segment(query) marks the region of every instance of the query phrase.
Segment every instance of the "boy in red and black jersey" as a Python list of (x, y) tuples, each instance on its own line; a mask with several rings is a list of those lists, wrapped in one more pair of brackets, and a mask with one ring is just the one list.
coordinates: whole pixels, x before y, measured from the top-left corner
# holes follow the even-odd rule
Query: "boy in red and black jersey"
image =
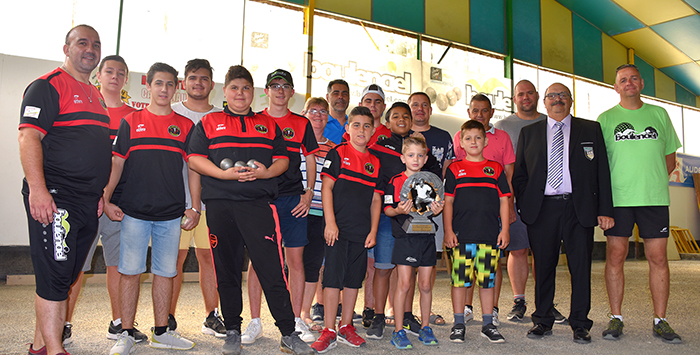
[[(325, 252), (326, 260), (323, 277), (325, 312), (325, 326), (320, 337), (312, 346), (317, 352), (324, 352), (336, 346), (336, 338), (340, 337), (340, 341), (355, 347), (359, 347), (365, 344), (365, 340), (358, 336), (352, 323), (353, 314), (358, 291), (362, 286), (367, 264), (367, 248), (374, 247), (381, 207), (381, 186), (378, 185), (380, 165), (379, 159), (370, 153), (366, 148), (367, 141), (374, 131), (372, 113), (365, 107), (356, 107), (351, 112), (346, 130), (349, 134), (350, 140), (333, 148), (327, 155), (321, 175), (323, 180), (322, 191), (323, 212), (326, 223), (324, 234), (327, 245)], [(335, 332), (335, 318), (341, 288), (343, 292), (343, 307), (339, 331)]]
[[(371, 338), (380, 340), (383, 336), (383, 329), (385, 325), (385, 309), (390, 290), (390, 277), (395, 266), (392, 262), (392, 256), (394, 244), (389, 218), (385, 215), (381, 215), (377, 238), (377, 243), (374, 249), (374, 288), (375, 314), (367, 334)], [(404, 140), (412, 134), (412, 114), (409, 106), (402, 102), (395, 102), (387, 112), (385, 119), (390, 130), (391, 135), (369, 146), (369, 150), (380, 159), (382, 167), (380, 179), (384, 185), (394, 176), (405, 170), (405, 166), (401, 160), (401, 153)], [(439, 163), (428, 151), (426, 164), (420, 170), (432, 172), (441, 178), (442, 172)], [(411, 332), (417, 335), (420, 330), (420, 325), (412, 314), (406, 314), (405, 321), (410, 327)], [(412, 304), (413, 294), (411, 291), (408, 297), (407, 304)]]
[[(313, 350), (301, 340), (295, 331), (294, 314), (292, 310), (287, 280), (283, 270), (284, 262), (277, 211), (273, 201), (278, 195), (278, 184), (275, 178), (284, 173), (290, 164), (282, 132), (271, 117), (253, 112), (250, 108), (253, 98), (253, 78), (249, 71), (241, 66), (231, 66), (226, 75), (224, 85), (224, 95), (228, 104), (222, 112), (208, 114), (197, 124), (189, 149), (189, 167), (202, 175), (202, 199), (206, 204), (211, 247), (221, 304), (221, 308), (227, 335), (223, 347), (224, 353), (241, 353), (242, 296), (241, 283), (245, 247), (258, 275), (271, 312), (282, 335), (281, 346), (284, 351), (300, 354), (314, 354)], [(225, 159), (230, 159), (231, 163), (239, 161), (250, 165), (229, 167), (220, 163)]]
[[(292, 74), (282, 69), (277, 69), (267, 76), (265, 92), (269, 100), (269, 107), (260, 113), (272, 118), (280, 128), (284, 139), (289, 160), (289, 166), (286, 172), (276, 178), (280, 195), (273, 201), (277, 209), (289, 275), (289, 286), (295, 318), (295, 330), (305, 342), (313, 342), (315, 338), (300, 317), (304, 291), (304, 247), (308, 244), (307, 231), (307, 217), (313, 196), (316, 164), (311, 164), (307, 167), (312, 174), (306, 180), (308, 188), (302, 185), (301, 161), (303, 153), (305, 161), (315, 162), (314, 153), (319, 150), (311, 125), (306, 118), (291, 112), (288, 108), (289, 101), (294, 94)], [(251, 322), (242, 335), (242, 343), (251, 345), (262, 332), (260, 314), (262, 290), (254, 267), (248, 267), (248, 291), (251, 313)]]
[[(428, 148), (424, 139), (419, 137), (407, 137), (403, 142), (401, 160), (405, 165), (405, 170), (391, 178), (385, 189), (384, 200), (385, 205), (384, 212), (391, 220), (393, 237), (395, 238), (391, 262), (397, 266), (398, 280), (394, 296), (395, 330), (392, 334), (391, 343), (399, 349), (413, 348), (407, 337), (407, 331), (411, 331), (410, 326), (404, 328), (404, 316), (412, 316), (411, 307), (406, 301), (409, 294), (412, 303), (412, 294), (408, 292), (415, 288), (415, 268), (418, 268), (418, 281), (421, 298), (420, 305), (422, 323), (418, 331), (419, 339), (424, 345), (437, 345), (438, 343), (429, 325), (430, 311), (432, 300), (432, 272), (436, 262), (435, 242), (434, 233), (409, 234), (404, 231), (403, 226), (411, 218), (409, 214), (413, 209), (413, 202), (409, 199), (401, 201), (401, 191), (405, 183), (412, 175), (421, 171), (428, 158)], [(429, 205), (433, 216), (441, 214), (443, 206), (443, 201), (434, 201)]]
[[(105, 202), (105, 212), (111, 220), (121, 220), (122, 226), (118, 271), (121, 275), (119, 292), (121, 305), (122, 332), (109, 353), (120, 354), (132, 352), (135, 340), (134, 318), (139, 294), (140, 275), (147, 270), (146, 260), (149, 243), (151, 247), (151, 271), (154, 275), (153, 287), (154, 327), (150, 337), (151, 346), (186, 350), (194, 347), (194, 343), (167, 329), (168, 313), (172, 291), (173, 277), (177, 274), (176, 268), (181, 222), (185, 209), (185, 194), (182, 170), (193, 125), (189, 119), (173, 112), (169, 104), (175, 93), (178, 81), (176, 69), (164, 63), (154, 63), (147, 73), (147, 87), (151, 97), (149, 105), (145, 109), (131, 113), (123, 118), (113, 144), (112, 172), (103, 196), (106, 201), (110, 201), (115, 188), (120, 185), (122, 193), (116, 205)], [(191, 184), (190, 189), (193, 200), (199, 201), (200, 188)], [(190, 223), (198, 224), (198, 217)]]
[(456, 342), (464, 342), (465, 328), (464, 306), (467, 288), (473, 284), (475, 268), (477, 281), (480, 287), (480, 297), (483, 314), (482, 334), (492, 342), (506, 342), (493, 323), (493, 313), (485, 313), (493, 309), (496, 268), (501, 249), (505, 249), (509, 242), (509, 200), (510, 192), (504, 169), (499, 163), (485, 159), (483, 155), (484, 146), (489, 143), (484, 127), (479, 121), (471, 120), (462, 124), (460, 145), (466, 152), (466, 159), (453, 162), (448, 168), (445, 179), (445, 201), (444, 212), (445, 242), (452, 264), (452, 299), (455, 321), (450, 340)]

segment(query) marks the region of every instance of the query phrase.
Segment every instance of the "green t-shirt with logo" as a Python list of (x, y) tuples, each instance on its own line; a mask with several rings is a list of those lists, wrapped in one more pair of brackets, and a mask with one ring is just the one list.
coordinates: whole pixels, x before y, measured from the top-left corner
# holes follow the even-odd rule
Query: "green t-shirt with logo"
[(670, 202), (668, 183), (669, 179), (667, 171), (665, 156), (674, 153), (681, 145), (671, 121), (666, 111), (661, 107), (644, 103), (642, 107), (636, 110), (628, 110), (618, 104), (600, 115), (597, 120), (601, 125), (605, 141), (610, 168), (613, 197), (613, 203), (615, 207), (655, 206), (668, 206)]

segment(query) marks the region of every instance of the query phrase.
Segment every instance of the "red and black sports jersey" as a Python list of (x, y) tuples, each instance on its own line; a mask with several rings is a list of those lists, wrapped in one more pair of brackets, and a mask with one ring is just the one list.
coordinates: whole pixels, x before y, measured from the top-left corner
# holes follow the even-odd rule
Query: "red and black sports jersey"
[(132, 112), (137, 111), (136, 109), (124, 103), (121, 107), (115, 108), (107, 107), (110, 120), (109, 128), (110, 132), (110, 144), (112, 140), (113, 141), (117, 134), (117, 132), (120, 126), (121, 120), (127, 115)]
[(445, 196), (454, 196), (453, 211), (453, 231), (457, 236), (459, 243), (473, 243), (496, 244), (500, 227), (499, 223), (500, 211), (500, 197), (511, 195), (503, 167), (497, 162), (486, 160), (479, 162), (473, 162), (465, 160), (459, 160), (449, 165), (445, 179)]
[[(257, 114), (252, 111), (243, 116), (234, 114), (226, 107), (223, 112), (208, 113), (196, 126), (188, 150), (188, 156), (197, 155), (207, 158), (218, 167), (223, 159), (228, 158), (234, 162), (254, 159), (268, 167), (272, 164), (273, 159), (289, 159), (284, 139), (281, 131), (273, 119), (263, 114)], [(202, 200), (207, 204), (208, 200), (223, 199), (239, 201), (245, 201), (261, 199), (275, 199), (278, 195), (278, 185), (276, 179), (261, 179), (245, 182), (221, 180), (202, 174)]]
[(122, 194), (117, 205), (131, 217), (145, 220), (160, 221), (177, 218), (183, 214), (185, 209), (185, 194), (182, 174), (183, 160), (186, 156), (186, 147), (191, 135), (193, 124), (189, 119), (174, 112), (163, 116), (156, 115), (145, 109), (128, 114), (123, 118), (113, 145), (113, 154), (126, 160), (119, 184), (122, 185)]
[(371, 229), (371, 206), (374, 192), (382, 193), (382, 186), (378, 185), (380, 165), (379, 159), (368, 151), (364, 153), (359, 152), (350, 143), (342, 143), (328, 152), (321, 175), (322, 177), (327, 176), (335, 181), (333, 189), (333, 205), (336, 222), (340, 236), (356, 242), (364, 242)]
[(42, 140), (44, 174), (47, 188), (61, 194), (79, 197), (99, 197), (108, 180), (111, 164), (111, 152), (109, 136), (109, 118), (105, 104), (99, 91), (93, 85), (80, 83), (60, 67), (39, 78), (30, 84), (25, 91), (21, 107), (19, 128), (31, 127), (46, 135)]
[[(117, 108), (113, 108), (107, 107), (110, 119), (110, 124), (109, 128), (110, 132), (110, 144), (115, 139), (122, 119), (127, 115), (132, 112), (137, 111), (136, 109), (125, 104)], [(110, 202), (117, 205), (122, 193), (123, 186), (122, 184), (118, 184), (113, 192)]]
[[(390, 178), (406, 170), (405, 165), (401, 160), (403, 140), (408, 136), (404, 137), (391, 133), (389, 137), (381, 139), (376, 143), (369, 146), (370, 152), (380, 158), (382, 169), (380, 177), (383, 186), (387, 185)], [(442, 177), (442, 172), (439, 163), (432, 154), (428, 151), (428, 158), (425, 164), (421, 170), (435, 173), (438, 177)], [(409, 135), (413, 132), (411, 131)]]
[[(404, 171), (392, 177), (386, 185), (384, 189), (384, 203), (383, 210), (386, 211), (386, 209), (390, 207), (397, 208), (400, 201), (401, 190), (408, 177)], [(394, 217), (390, 217), (392, 226), (392, 235), (396, 238), (404, 237), (409, 235), (403, 230), (403, 224), (411, 217), (406, 214), (400, 214)], [(434, 234), (427, 234), (410, 234), (410, 236), (424, 236), (433, 238)]]
[[(377, 142), (383, 139), (390, 137), (392, 133), (389, 128), (388, 128), (383, 124), (375, 128), (375, 133), (372, 135), (367, 143), (368, 147)], [(346, 142), (349, 140), (349, 136), (347, 132), (345, 132), (342, 137), (342, 142)]]
[(306, 117), (295, 114), (288, 110), (287, 115), (277, 118), (269, 115), (266, 108), (261, 113), (273, 119), (279, 127), (286, 144), (287, 152), (290, 161), (288, 170), (277, 178), (279, 192), (279, 196), (291, 196), (303, 194), (302, 174), (300, 169), (301, 163), (301, 157), (300, 153), (305, 156), (317, 152), (319, 148), (312, 128), (309, 121)]

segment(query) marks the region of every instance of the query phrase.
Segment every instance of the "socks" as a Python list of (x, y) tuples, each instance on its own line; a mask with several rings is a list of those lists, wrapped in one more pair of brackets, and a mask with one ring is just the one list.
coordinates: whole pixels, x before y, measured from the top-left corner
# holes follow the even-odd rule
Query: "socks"
[(493, 321), (493, 314), (483, 314), (482, 316), (483, 322), (482, 320), (482, 325), (485, 326), (492, 323)]
[(163, 334), (167, 331), (167, 326), (156, 326), (154, 329), (154, 334), (158, 336), (162, 335)]
[(514, 300), (516, 300), (520, 299), (525, 300), (525, 295), (523, 294), (516, 294), (518, 295), (514, 295)]
[(454, 313), (454, 323), (457, 324), (464, 324), (464, 313)]
[(623, 321), (623, 316), (621, 315), (611, 315), (611, 319), (614, 318), (616, 318), (620, 320), (621, 321)]
[(654, 318), (654, 325), (656, 325), (662, 321), (666, 321), (667, 323), (667, 319), (665, 318)]

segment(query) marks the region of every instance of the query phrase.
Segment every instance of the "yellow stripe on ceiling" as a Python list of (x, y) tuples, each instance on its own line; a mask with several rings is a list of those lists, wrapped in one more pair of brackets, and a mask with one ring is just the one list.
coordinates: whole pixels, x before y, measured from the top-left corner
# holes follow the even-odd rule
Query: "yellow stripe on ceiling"
[(542, 65), (551, 68), (571, 73), (573, 73), (573, 45), (572, 22), (571, 12), (563, 6), (554, 0), (541, 0), (541, 20), (542, 42)]
[(425, 0), (425, 33), (434, 36), (466, 44), (470, 44), (470, 22), (469, 1), (459, 0)]
[(624, 9), (648, 26), (650, 26), (683, 17), (695, 14), (695, 10), (681, 0), (665, 0), (661, 1), (657, 0), (612, 0)]
[(675, 93), (676, 86), (674, 81), (669, 77), (662, 72), (655, 68), (654, 73), (656, 97), (672, 101), (676, 101), (676, 91)]
[(636, 54), (643, 59), (658, 68), (688, 63), (692, 60), (661, 37), (655, 32), (649, 28), (643, 28), (641, 29), (632, 31), (616, 35), (612, 37), (628, 48), (634, 48)]
[(316, 0), (315, 3), (316, 8), (360, 19), (372, 20), (372, 0), (356, 0), (352, 1), (340, 0)]
[(696, 96), (696, 107), (700, 108), (700, 96)]
[(621, 65), (628, 63), (627, 49), (608, 35), (602, 34), (602, 44), (603, 66), (604, 82), (611, 84), (615, 84), (616, 68)]

